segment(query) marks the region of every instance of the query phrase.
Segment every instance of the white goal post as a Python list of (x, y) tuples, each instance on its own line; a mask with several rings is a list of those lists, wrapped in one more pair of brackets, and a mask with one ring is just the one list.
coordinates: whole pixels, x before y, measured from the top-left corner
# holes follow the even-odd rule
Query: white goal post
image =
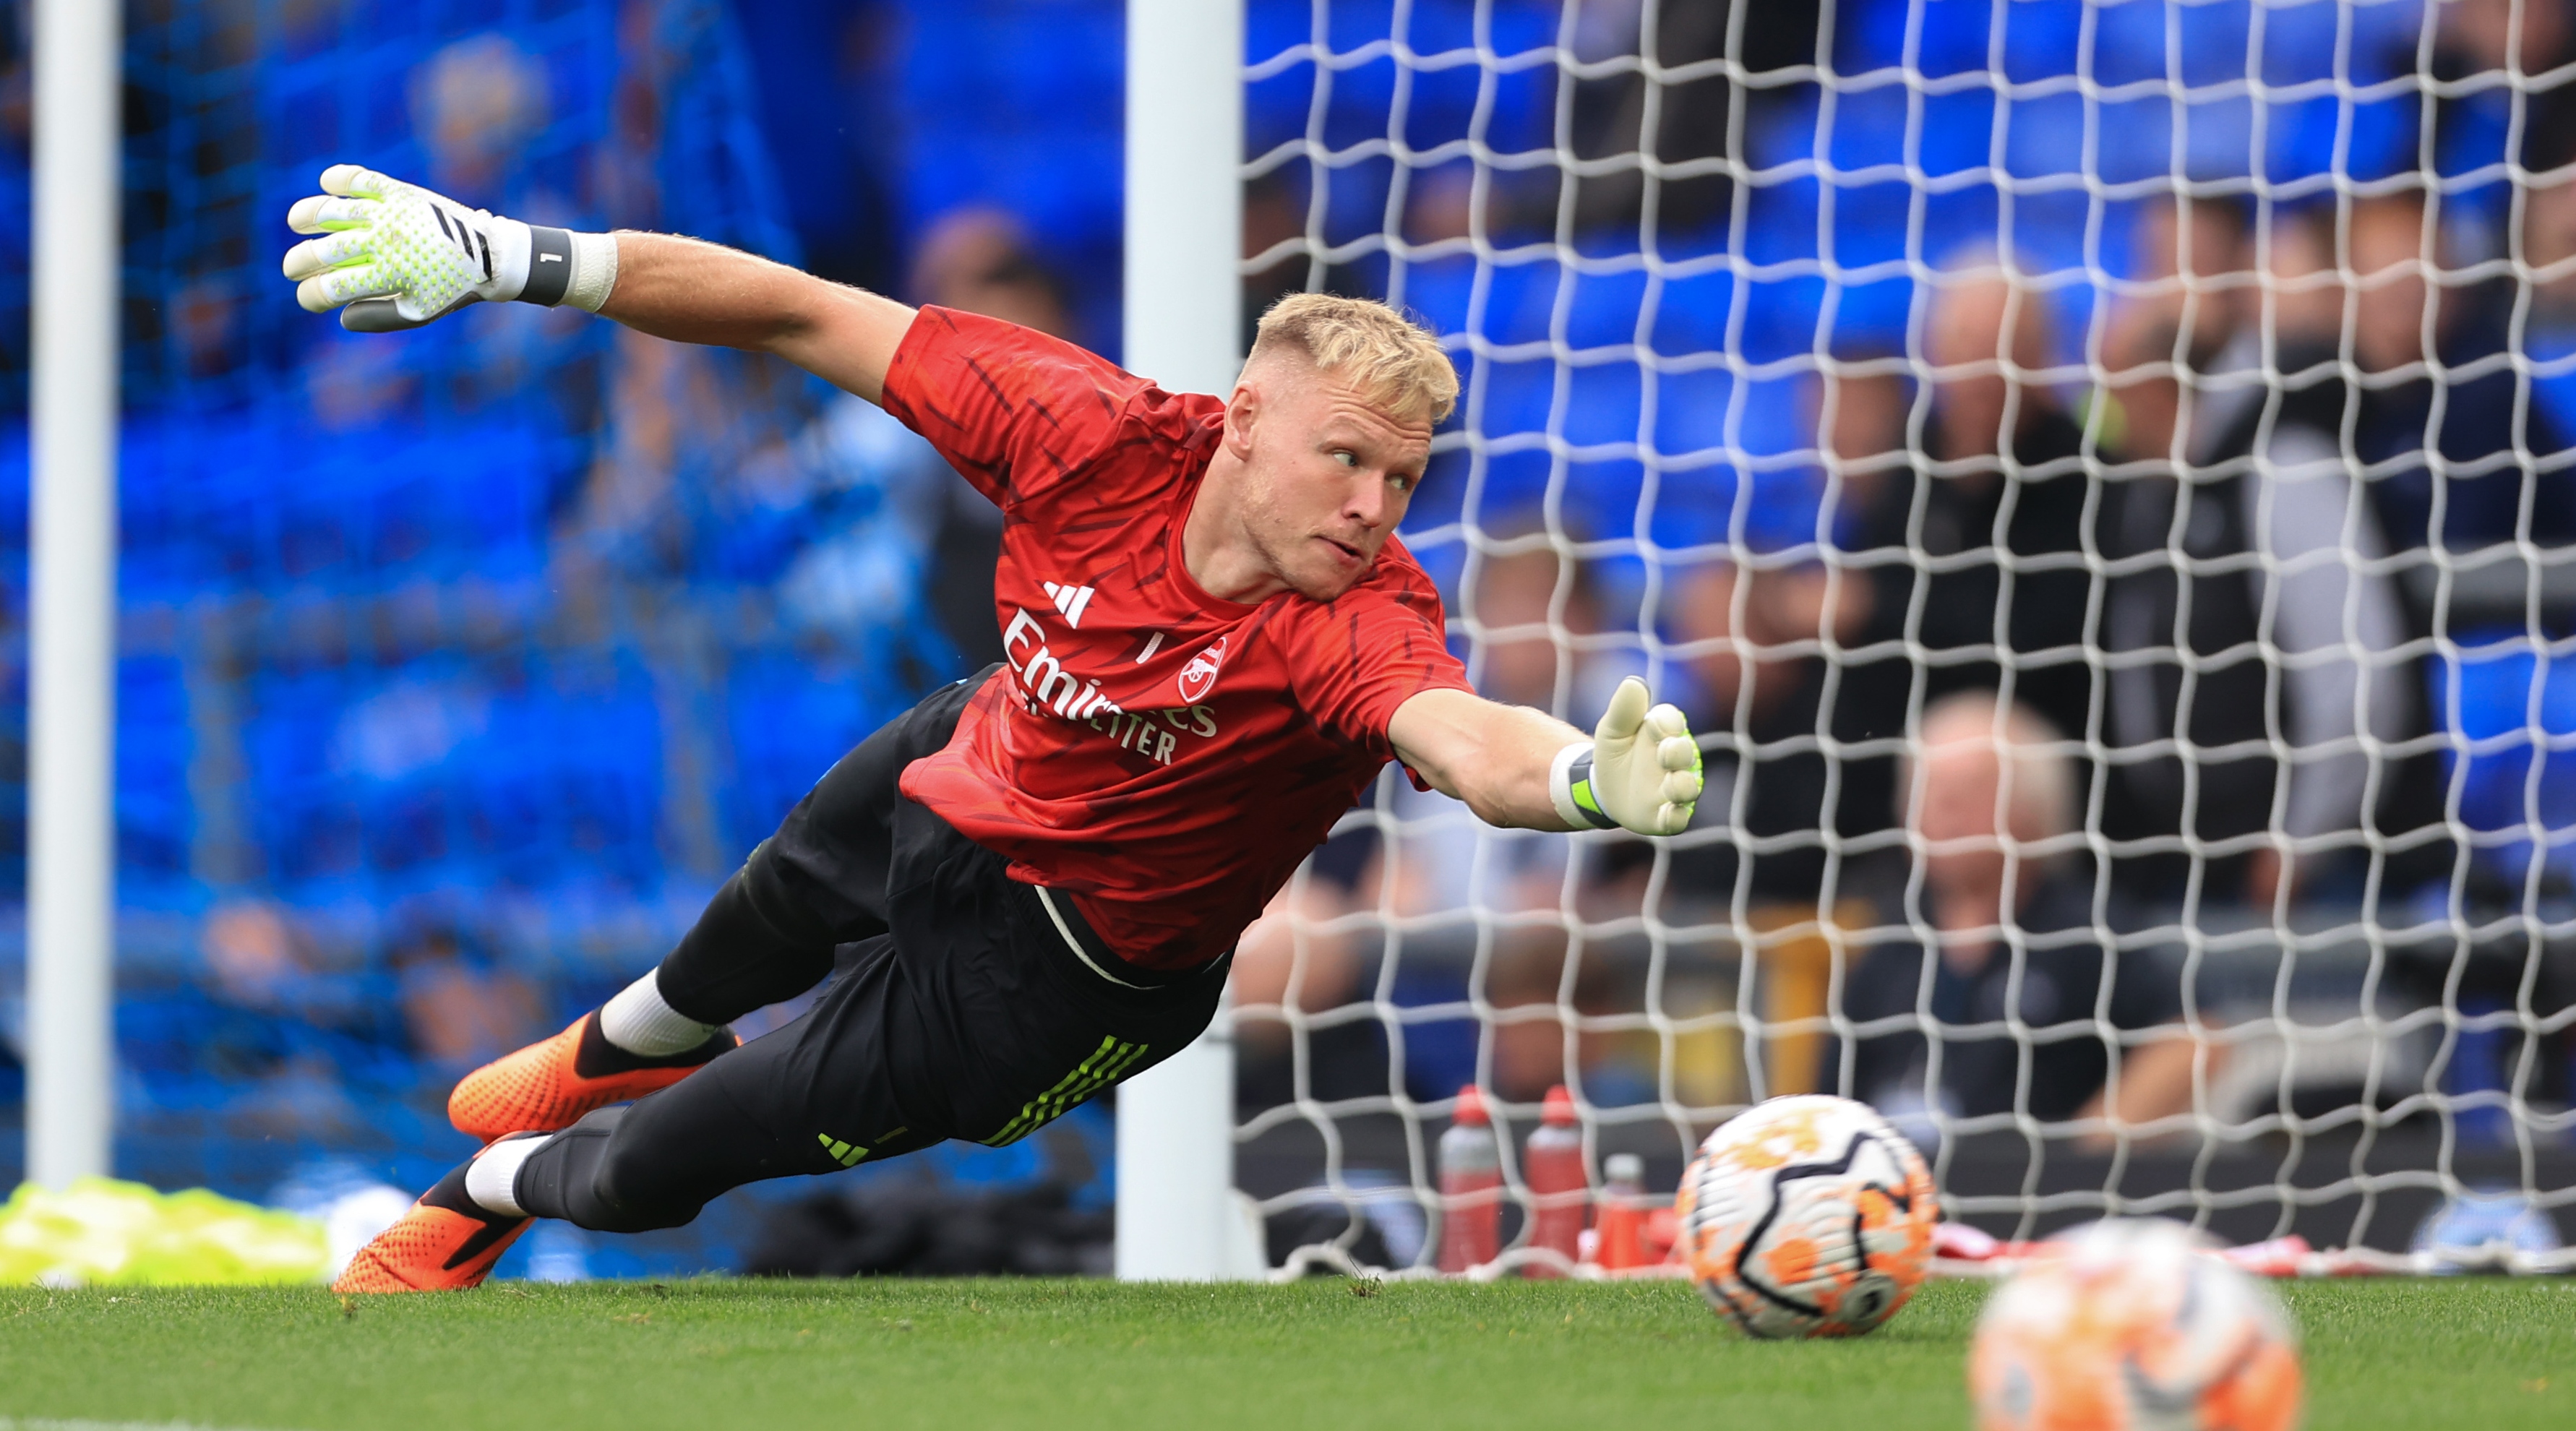
[[(1128, 0), (1123, 354), (1126, 366), (1176, 391), (1229, 392), (1243, 356), (1239, 326), (1240, 181), (1243, 18), (1240, 0)], [(1126, 1280), (1217, 1280), (1259, 1275), (1264, 1266), (1235, 1203), (1232, 1136), (1234, 1068), (1229, 1014), (1221, 1007), (1214, 1024), (1196, 1043), (1118, 1089), (1115, 1275)]]
[(112, 767), (116, 617), (119, 206), (122, 196), (120, 6), (81, 0), (40, 0), (34, 8), (34, 176), (30, 390), (31, 462), (26, 1045), (28, 1054), (26, 1174), (37, 1185), (59, 1189), (78, 1177), (109, 1174), (113, 1119), (114, 809)]

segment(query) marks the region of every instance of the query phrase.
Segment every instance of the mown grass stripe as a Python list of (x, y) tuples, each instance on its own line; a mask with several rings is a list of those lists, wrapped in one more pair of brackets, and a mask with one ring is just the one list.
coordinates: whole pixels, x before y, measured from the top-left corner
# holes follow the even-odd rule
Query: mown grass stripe
[(250, 1428), (220, 1428), (192, 1422), (158, 1422), (44, 1418), (14, 1418), (0, 1415), (0, 1431), (250, 1431)]

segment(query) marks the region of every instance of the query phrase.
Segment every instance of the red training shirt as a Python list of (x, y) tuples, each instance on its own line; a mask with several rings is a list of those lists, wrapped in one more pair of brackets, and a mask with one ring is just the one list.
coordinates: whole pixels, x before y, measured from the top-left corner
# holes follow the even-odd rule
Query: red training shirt
[(928, 440), (1005, 515), (994, 597), (1008, 662), (972, 697), (947, 748), (906, 769), (900, 789), (977, 842), (1009, 858), (1011, 878), (1066, 892), (1110, 948), (1141, 968), (1186, 968), (1223, 954), (1394, 755), (1386, 729), (1398, 705), (1429, 688), (1472, 689), (1448, 648), (1437, 588), (1393, 537), (1355, 587), (1328, 603), (1284, 593), (1250, 606), (1216, 599), (1200, 589), (1183, 564), (1182, 527), (1221, 436), (1224, 402), (1210, 396), (1169, 394), (1072, 345), (999, 320), (925, 307), (901, 344), (886, 378), (883, 407)]

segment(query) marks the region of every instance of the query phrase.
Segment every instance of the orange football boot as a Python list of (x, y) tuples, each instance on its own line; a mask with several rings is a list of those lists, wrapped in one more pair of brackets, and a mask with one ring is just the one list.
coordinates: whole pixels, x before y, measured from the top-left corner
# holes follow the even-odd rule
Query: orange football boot
[(447, 1108), (454, 1127), (487, 1143), (515, 1131), (559, 1132), (598, 1108), (639, 1098), (674, 1084), (740, 1042), (729, 1030), (720, 1030), (694, 1049), (666, 1057), (646, 1057), (626, 1052), (606, 1040), (596, 1009), (559, 1034), (488, 1064), (467, 1075), (454, 1089)]
[(480, 1285), (506, 1250), (535, 1218), (490, 1213), (472, 1202), (464, 1190), (467, 1163), (454, 1169), (416, 1202), (403, 1218), (360, 1250), (330, 1287), (342, 1295), (463, 1290)]

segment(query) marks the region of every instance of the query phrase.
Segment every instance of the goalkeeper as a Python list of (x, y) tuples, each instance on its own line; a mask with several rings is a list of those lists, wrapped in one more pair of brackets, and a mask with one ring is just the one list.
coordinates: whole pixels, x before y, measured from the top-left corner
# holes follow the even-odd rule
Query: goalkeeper
[[(1675, 834), (1701, 791), (1699, 752), (1680, 715), (1630, 679), (1589, 737), (1536, 711), (1483, 701), (1447, 648), (1438, 592), (1394, 535), (1458, 387), (1434, 338), (1380, 304), (1296, 295), (1269, 311), (1230, 398), (1169, 394), (1063, 342), (996, 320), (907, 306), (714, 245), (659, 234), (575, 234), (498, 217), (354, 166), (335, 166), (289, 216), (302, 241), (283, 264), (303, 306), (365, 333), (413, 328), (477, 300), (576, 305), (658, 337), (772, 352), (882, 407), (930, 440), (1006, 518), (994, 595), (1007, 661), (937, 692), (846, 754), (750, 856), (662, 964), (557, 1036), (472, 1073), (453, 1092), (450, 1117), (488, 1144), (351, 1261), (340, 1291), (424, 1290), (475, 1286), (534, 1216), (612, 1232), (679, 1226), (722, 1191), (759, 1179), (828, 1172), (956, 1137), (1005, 1144), (1187, 1045), (1212, 1017), (1235, 939), (1391, 758), (1498, 826)], [(812, 988), (854, 942), (855, 960), (803, 1018), (738, 1047), (727, 1022)]]

